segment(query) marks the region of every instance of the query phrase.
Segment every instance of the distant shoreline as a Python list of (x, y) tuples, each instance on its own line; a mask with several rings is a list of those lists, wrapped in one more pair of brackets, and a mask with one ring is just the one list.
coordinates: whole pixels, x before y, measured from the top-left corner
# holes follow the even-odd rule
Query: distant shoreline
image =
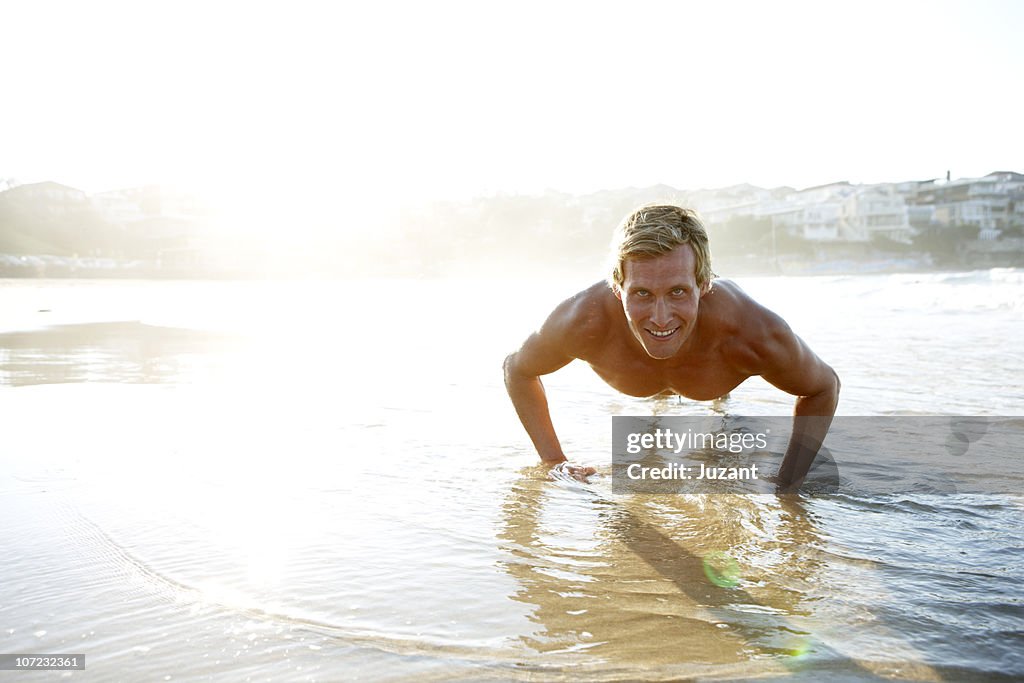
[[(3, 261), (0, 254), (0, 279), (21, 280), (236, 280), (240, 281), (270, 279), (292, 280), (309, 279), (343, 280), (404, 278), (429, 280), (467, 276), (458, 267), (446, 268), (368, 271), (355, 273), (319, 268), (303, 269), (294, 267), (263, 270), (253, 269), (162, 267), (156, 264), (104, 259), (98, 264), (94, 258), (77, 264), (46, 262), (28, 258), (15, 265)], [(879, 275), (907, 273), (942, 273), (984, 270), (995, 268), (1024, 268), (1024, 260), (1018, 258), (1003, 260), (973, 259), (952, 263), (937, 264), (925, 255), (911, 257), (872, 260), (784, 258), (719, 259), (715, 263), (714, 270), (720, 277), (797, 277)], [(522, 277), (536, 277), (537, 270), (533, 272)], [(507, 276), (515, 277), (516, 273), (510, 271)], [(500, 274), (500, 268), (489, 275)]]

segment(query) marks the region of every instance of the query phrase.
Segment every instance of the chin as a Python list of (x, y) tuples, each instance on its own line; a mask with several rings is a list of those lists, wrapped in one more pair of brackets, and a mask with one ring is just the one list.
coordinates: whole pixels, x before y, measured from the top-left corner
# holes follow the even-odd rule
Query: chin
[(680, 350), (676, 348), (669, 350), (651, 350), (645, 346), (645, 351), (649, 357), (659, 360), (663, 360), (671, 358)]

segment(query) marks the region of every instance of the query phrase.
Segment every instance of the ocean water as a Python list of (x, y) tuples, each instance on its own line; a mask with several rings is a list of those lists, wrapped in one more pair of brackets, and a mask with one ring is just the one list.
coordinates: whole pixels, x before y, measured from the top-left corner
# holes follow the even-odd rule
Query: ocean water
[[(641, 680), (795, 678), (805, 680), (1019, 680), (1024, 674), (1024, 509), (1020, 494), (648, 495), (611, 492), (611, 415), (787, 415), (793, 401), (756, 377), (714, 403), (617, 395), (579, 362), (545, 378), (553, 418), (569, 458), (599, 469), (589, 485), (552, 478), (535, 455), (504, 393), (500, 362), (558, 302), (588, 281), (476, 281), (261, 282), (0, 281), (0, 653), (85, 653), (86, 671), (32, 675), (83, 680)], [(962, 273), (737, 279), (743, 288), (782, 316), (843, 378), (839, 415), (1024, 416), (1024, 270), (1000, 269)]]

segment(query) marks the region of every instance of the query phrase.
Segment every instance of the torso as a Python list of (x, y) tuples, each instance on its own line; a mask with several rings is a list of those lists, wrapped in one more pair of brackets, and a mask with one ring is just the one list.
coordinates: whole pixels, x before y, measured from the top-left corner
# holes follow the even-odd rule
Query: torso
[[(586, 292), (585, 296), (599, 298), (591, 303), (594, 317), (600, 317), (600, 326), (605, 329), (599, 340), (591, 336), (593, 343), (585, 344), (576, 357), (586, 361), (600, 377), (613, 388), (628, 395), (644, 397), (668, 392), (678, 394), (693, 400), (711, 400), (725, 395), (750, 376), (749, 372), (737, 368), (734, 360), (738, 345), (743, 346), (744, 332), (734, 321), (743, 318), (737, 315), (747, 297), (731, 283), (717, 282), (713, 290), (702, 298), (695, 338), (687, 341), (687, 350), (672, 358), (660, 360), (649, 357), (630, 331), (620, 303), (606, 286), (603, 292), (596, 287)], [(598, 321), (591, 319), (589, 324), (597, 325)]]

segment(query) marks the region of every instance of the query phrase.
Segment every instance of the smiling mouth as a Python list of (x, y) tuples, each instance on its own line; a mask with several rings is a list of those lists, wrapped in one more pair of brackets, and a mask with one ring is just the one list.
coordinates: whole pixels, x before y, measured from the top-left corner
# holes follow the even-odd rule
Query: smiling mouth
[(679, 326), (670, 330), (660, 331), (653, 330), (649, 329), (645, 329), (646, 333), (647, 332), (655, 338), (659, 340), (663, 340), (668, 338), (674, 335), (679, 329)]

